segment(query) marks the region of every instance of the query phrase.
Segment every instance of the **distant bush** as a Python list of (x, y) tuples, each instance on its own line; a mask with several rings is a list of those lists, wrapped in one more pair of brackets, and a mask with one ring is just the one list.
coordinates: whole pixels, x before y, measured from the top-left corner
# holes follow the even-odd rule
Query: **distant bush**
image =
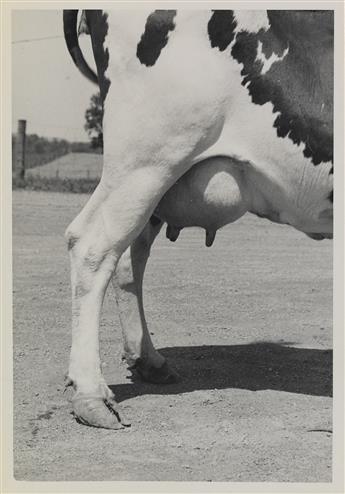
[(84, 127), (88, 134), (91, 140), (91, 147), (94, 149), (103, 149), (103, 109), (103, 104), (100, 92), (98, 92), (91, 96), (89, 108), (86, 110), (85, 115), (86, 122)]
[(29, 175), (24, 179), (13, 178), (12, 185), (13, 189), (22, 189), (38, 191), (70, 192), (73, 193), (92, 193), (100, 180), (94, 179), (73, 179), (52, 177), (52, 178)]
[(88, 143), (84, 142), (71, 142), (70, 145), (70, 149), (69, 151), (73, 153), (87, 153), (98, 154), (102, 154), (103, 150), (101, 147), (93, 146), (92, 142)]

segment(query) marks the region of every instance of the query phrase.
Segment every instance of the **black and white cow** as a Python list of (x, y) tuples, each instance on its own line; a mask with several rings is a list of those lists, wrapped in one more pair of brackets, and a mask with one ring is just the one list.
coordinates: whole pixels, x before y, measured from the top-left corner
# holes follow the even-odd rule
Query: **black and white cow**
[(146, 324), (142, 299), (142, 280), (151, 245), (164, 222), (168, 223), (167, 236), (174, 241), (182, 227), (199, 226), (206, 229), (206, 244), (211, 246), (217, 229), (249, 212), (276, 222), (288, 224), (315, 239), (332, 238), (333, 206), (333, 11), (142, 10), (87, 11), (83, 13), (82, 30), (90, 33), (97, 69), (97, 77), (86, 64), (78, 44), (77, 11), (64, 11), (64, 28), (67, 45), (76, 65), (90, 79), (99, 84), (104, 104), (104, 167), (100, 183), (87, 204), (66, 231), (72, 271), (72, 343), (68, 380), (74, 387), (73, 410), (80, 421), (93, 426), (118, 429), (126, 423), (116, 411), (115, 400), (101, 373), (98, 330), (103, 299), (109, 281), (113, 278), (125, 341), (125, 354), (129, 365), (135, 366), (144, 379), (156, 382), (170, 382), (176, 377), (164, 359), (153, 347)]

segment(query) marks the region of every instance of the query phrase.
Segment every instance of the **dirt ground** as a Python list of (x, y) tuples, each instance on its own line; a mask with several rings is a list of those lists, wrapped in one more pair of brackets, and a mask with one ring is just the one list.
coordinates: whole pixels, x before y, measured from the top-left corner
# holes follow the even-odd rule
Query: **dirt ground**
[(15, 416), (14, 420), (15, 478), (21, 480), (239, 481), (331, 482), (332, 416), (332, 242), (316, 242), (290, 228), (248, 215), (218, 233), (213, 247), (209, 249), (204, 246), (204, 232), (197, 229), (184, 230), (175, 244), (169, 242), (162, 233), (154, 245), (146, 276), (145, 305), (154, 343), (183, 378), (179, 384), (162, 386), (131, 381), (129, 372), (121, 361), (121, 336), (111, 286), (105, 302), (100, 335), (104, 374), (132, 423), (131, 428), (120, 431), (94, 429), (77, 424), (71, 414), (71, 390), (64, 393), (63, 376), (67, 369), (70, 343), (70, 303), (69, 264), (63, 237), (63, 231), (85, 202), (88, 196), (37, 192), (15, 191), (13, 197), (14, 306), (14, 346)]

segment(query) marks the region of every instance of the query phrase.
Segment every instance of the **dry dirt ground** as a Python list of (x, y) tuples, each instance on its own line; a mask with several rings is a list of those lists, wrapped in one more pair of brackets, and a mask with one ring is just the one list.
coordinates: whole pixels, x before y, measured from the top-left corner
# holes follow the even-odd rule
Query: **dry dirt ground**
[(105, 376), (132, 422), (132, 427), (123, 431), (109, 431), (78, 425), (71, 415), (71, 391), (64, 392), (63, 377), (67, 368), (70, 343), (70, 304), (69, 265), (63, 237), (64, 229), (86, 201), (87, 196), (21, 191), (13, 194), (14, 301), (15, 475), (16, 480), (244, 481), (331, 482), (332, 410), (332, 245), (331, 241), (316, 242), (291, 229), (248, 215), (218, 233), (214, 246), (209, 249), (204, 246), (204, 232), (196, 229), (184, 230), (176, 244), (171, 244), (162, 233), (154, 246), (146, 275), (145, 294), (147, 316), (155, 345), (183, 377), (177, 385), (161, 386), (130, 381), (130, 373), (120, 361), (121, 338), (111, 286), (105, 302), (100, 337)]

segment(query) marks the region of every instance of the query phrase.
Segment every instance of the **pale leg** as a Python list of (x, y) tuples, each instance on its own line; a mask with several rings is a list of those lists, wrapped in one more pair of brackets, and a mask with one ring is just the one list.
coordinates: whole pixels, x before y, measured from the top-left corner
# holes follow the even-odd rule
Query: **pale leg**
[(150, 254), (151, 247), (163, 224), (159, 219), (155, 218), (149, 221), (139, 236), (121, 257), (112, 279), (115, 293), (124, 340), (124, 356), (131, 370), (135, 370), (143, 380), (158, 383), (171, 383), (176, 381), (178, 375), (170, 369), (164, 357), (154, 348), (146, 322), (143, 304), (143, 280), (146, 264)]
[(155, 207), (164, 193), (167, 186), (159, 169), (142, 168), (133, 172), (121, 180), (121, 185), (100, 200), (100, 204), (92, 208), (92, 214), (80, 214), (69, 227), (66, 234), (70, 251), (72, 279), (72, 345), (68, 378), (76, 390), (73, 402), (74, 413), (83, 422), (97, 427), (120, 428), (118, 416), (109, 410), (109, 405), (114, 403), (114, 396), (104, 381), (100, 367), (98, 332), (101, 310), (105, 292), (118, 261), (128, 246), (134, 242), (149, 219)]

